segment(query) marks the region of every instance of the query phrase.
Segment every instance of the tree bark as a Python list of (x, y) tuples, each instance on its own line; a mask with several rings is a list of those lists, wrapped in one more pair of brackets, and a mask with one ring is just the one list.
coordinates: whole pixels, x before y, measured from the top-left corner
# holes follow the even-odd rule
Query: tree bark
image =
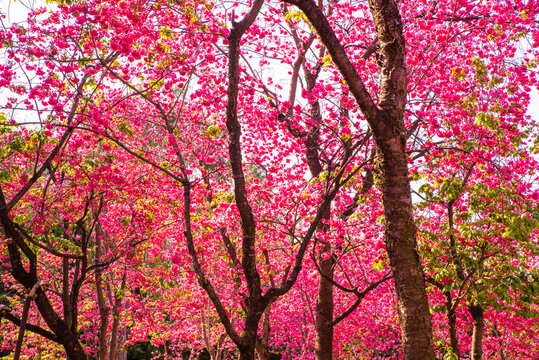
[(121, 307), (123, 298), (123, 293), (125, 289), (126, 281), (126, 273), (124, 272), (121, 283), (120, 288), (120, 294), (113, 294), (109, 286), (109, 298), (114, 299), (114, 303), (112, 311), (113, 317), (112, 327), (111, 332), (109, 354), (109, 360), (116, 360), (119, 347), (119, 338), (120, 312)]
[[(95, 273), (95, 278), (96, 294), (100, 318), (99, 339), (98, 356), (98, 360), (107, 360), (108, 356), (108, 337), (107, 332), (110, 312), (110, 308), (107, 306), (104, 294), (104, 290), (102, 276), (102, 272), (101, 268), (97, 267)], [(101, 261), (101, 254), (102, 246), (101, 241), (102, 233), (100, 224), (98, 223), (96, 227), (96, 237), (95, 264), (99, 264)]]
[(246, 282), (248, 294), (245, 299), (245, 319), (243, 331), (240, 336), (232, 325), (224, 307), (211, 283), (206, 277), (198, 260), (192, 239), (190, 205), (190, 191), (191, 185), (186, 177), (182, 182), (184, 189), (184, 211), (185, 233), (188, 250), (192, 260), (192, 264), (200, 285), (204, 288), (214, 305), (227, 333), (238, 348), (241, 360), (253, 360), (255, 355), (255, 346), (258, 335), (258, 326), (264, 310), (271, 300), (271, 296), (262, 297), (262, 290), (260, 276), (257, 269), (255, 248), (256, 240), (256, 224), (252, 210), (249, 203), (245, 180), (241, 150), (241, 127), (238, 119), (237, 108), (239, 85), (239, 73), (240, 41), (246, 30), (253, 24), (263, 4), (263, 0), (255, 0), (251, 9), (240, 22), (236, 22), (232, 13), (232, 28), (228, 37), (229, 44), (228, 63), (228, 81), (226, 113), (226, 126), (229, 134), (228, 149), (230, 160), (230, 164), (234, 180), (234, 186), (235, 202), (240, 215), (242, 232), (242, 254), (241, 265)]
[(445, 296), (448, 298), (447, 304), (448, 308), (447, 316), (448, 324), (449, 329), (448, 329), (450, 337), (450, 344), (453, 354), (457, 355), (458, 358), (460, 358), (460, 353), (457, 335), (456, 334), (456, 312), (452, 305), (452, 301), (451, 297), (450, 292), (446, 292)]
[(373, 101), (360, 77), (322, 11), (313, 0), (286, 0), (302, 10), (316, 30), (346, 82), (357, 103), (373, 132), (380, 164), (385, 222), (385, 243), (394, 277), (402, 337), (404, 358), (421, 360), (434, 359), (431, 318), (425, 289), (424, 276), (417, 250), (416, 230), (413, 218), (411, 194), (407, 165), (405, 128), (403, 119), (407, 90), (406, 56), (402, 22), (396, 2), (392, 0), (369, 0), (369, 4), (376, 28), (381, 58), (381, 80), (377, 106)]
[(249, 13), (239, 23), (232, 19), (233, 25), (229, 35), (228, 74), (229, 85), (227, 91), (226, 124), (229, 135), (229, 140), (228, 144), (231, 166), (234, 179), (234, 190), (236, 205), (240, 214), (242, 231), (242, 254), (241, 265), (244, 272), (247, 287), (246, 310), (245, 322), (240, 342), (237, 343), (240, 353), (240, 360), (253, 360), (255, 355), (255, 346), (258, 335), (258, 326), (264, 310), (268, 303), (263, 304), (262, 297), (261, 279), (257, 269), (255, 252), (256, 232), (256, 224), (253, 213), (248, 200), (244, 174), (240, 140), (241, 128), (238, 119), (237, 108), (240, 67), (239, 69), (240, 43), (241, 39), (246, 30), (252, 25), (263, 3), (263, 0), (256, 0)]
[(110, 311), (109, 307), (105, 305), (103, 294), (102, 285), (102, 281), (100, 271), (96, 271), (95, 277), (96, 277), (95, 281), (97, 292), (99, 312), (100, 318), (99, 339), (98, 356), (98, 360), (107, 360), (108, 356), (108, 338), (107, 333), (109, 318)]
[(442, 293), (445, 299), (445, 305), (447, 309), (446, 315), (447, 323), (447, 327), (450, 340), (451, 353), (456, 355), (460, 360), (460, 353), (457, 335), (456, 332), (456, 319), (457, 321), (456, 310), (459, 302), (458, 297), (454, 303), (451, 291), (445, 290), (444, 292), (444, 284), (441, 283), (431, 278), (426, 280), (439, 289)]
[(18, 338), (16, 344), (13, 360), (19, 360), (21, 352), (24, 339), (24, 335), (25, 331), (26, 323), (28, 319), (28, 315), (31, 304), (32, 299), (27, 295), (23, 308), (23, 312), (21, 317), (21, 321), (19, 327), (19, 331)]
[(472, 304), (468, 306), (469, 313), (472, 317), (473, 321), (473, 333), (472, 337), (471, 358), (473, 360), (481, 360), (483, 352), (482, 349), (482, 343), (484, 331), (485, 324), (484, 319), (484, 311), (482, 305)]
[(333, 357), (333, 337), (334, 333), (333, 320), (334, 313), (333, 284), (329, 279), (333, 279), (333, 274), (334, 260), (332, 254), (331, 243), (325, 243), (320, 251), (318, 258), (319, 265), (321, 273), (318, 274), (318, 290), (316, 306), (316, 331), (315, 354), (317, 360), (331, 360)]
[(256, 351), (258, 354), (259, 360), (269, 360), (270, 353), (268, 345), (270, 332), (270, 322), (271, 302), (264, 311), (264, 315), (262, 327), (262, 335), (256, 342)]
[(385, 240), (391, 268), (393, 272), (398, 302), (399, 317), (400, 319), (404, 354), (406, 359), (434, 359), (432, 344), (431, 319), (425, 289), (424, 277), (416, 247), (416, 230), (413, 218), (411, 203), (411, 198), (403, 136), (395, 137), (390, 135), (380, 136), (376, 139), (381, 159), (383, 203), (385, 216)]
[[(315, 360), (331, 360), (333, 356), (333, 337), (334, 333), (333, 326), (334, 306), (333, 291), (333, 269), (335, 264), (333, 256), (333, 250), (330, 242), (324, 242), (318, 253), (317, 260), (319, 264), (318, 287), (317, 298), (315, 310), (316, 317)], [(323, 170), (320, 154), (320, 146), (319, 142), (320, 126), (322, 119), (319, 102), (317, 101), (312, 104), (311, 114), (314, 124), (307, 136), (305, 143), (306, 147), (306, 157), (308, 166), (313, 178), (319, 177)], [(307, 85), (307, 91), (310, 92), (315, 88), (318, 71), (314, 74), (304, 65), (303, 67)], [(327, 223), (321, 222), (318, 228), (324, 233), (329, 232), (330, 228)], [(329, 221), (331, 216), (331, 208), (327, 207), (323, 214), (323, 220)]]

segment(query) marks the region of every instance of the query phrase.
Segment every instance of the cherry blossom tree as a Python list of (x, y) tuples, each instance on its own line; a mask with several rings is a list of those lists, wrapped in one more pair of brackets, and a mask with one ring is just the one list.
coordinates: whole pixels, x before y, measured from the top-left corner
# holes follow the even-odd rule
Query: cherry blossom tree
[[(122, 332), (127, 345), (150, 338), (170, 356), (184, 348), (199, 350), (205, 347), (216, 359), (235, 345), (242, 359), (267, 358), (271, 349), (293, 357), (328, 359), (338, 356), (402, 357), (408, 359), (434, 359), (437, 355), (481, 357), (482, 350), (500, 355), (510, 326), (492, 321), (490, 310), (507, 320), (533, 313), (536, 228), (535, 122), (524, 114), (535, 77), (538, 6), (533, 2), (422, 1), (403, 3), (392, 1), (349, 2), (300, 0), (235, 3), (200, 1), (176, 2), (94, 1), (56, 2), (54, 10), (35, 9), (24, 24), (6, 25), (1, 33), (3, 55), (1, 86), (9, 92), (4, 110), (0, 218), (15, 289), (32, 288), (43, 275), (42, 258), (52, 263), (46, 276), (66, 286), (37, 291), (35, 320), (44, 319), (48, 328), (31, 327), (43, 336), (60, 340), (70, 358), (85, 358), (89, 354), (114, 358)], [(513, 283), (509, 288), (492, 286), (502, 278)], [(175, 350), (166, 343), (170, 338), (182, 339)], [(435, 311), (433, 333), (427, 294)], [(518, 276), (507, 274), (524, 267)], [(92, 303), (96, 312), (84, 311)], [(293, 330), (282, 327), (289, 320)]]

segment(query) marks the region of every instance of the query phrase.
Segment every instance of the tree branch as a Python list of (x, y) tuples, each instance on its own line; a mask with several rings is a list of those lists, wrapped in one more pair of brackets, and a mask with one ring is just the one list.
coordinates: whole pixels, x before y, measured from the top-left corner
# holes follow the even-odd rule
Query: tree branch
[[(11, 210), (16, 204), (26, 193), (41, 176), (46, 169), (50, 168), (52, 160), (56, 157), (71, 135), (74, 129), (75, 128), (68, 127), (60, 139), (57, 145), (53, 149), (41, 166), (11, 200), (7, 205), (7, 209)], [(85, 84), (90, 75), (86, 74), (81, 80), (76, 90), (76, 95), (68, 116), (67, 125), (71, 124), (76, 113), (80, 99), (82, 95), (82, 91)]]
[(345, 311), (337, 317), (332, 321), (332, 326), (334, 326), (351, 314), (360, 304), (366, 295), (371, 291), (377, 288), (379, 285), (393, 277), (388, 271), (382, 278), (375, 282), (370, 284), (363, 290), (361, 292), (355, 291), (356, 299), (354, 303)]
[(256, 263), (255, 248), (256, 226), (253, 213), (248, 199), (243, 168), (240, 139), (241, 135), (241, 127), (238, 120), (238, 107), (240, 45), (241, 37), (254, 22), (263, 4), (263, 0), (256, 0), (247, 15), (240, 22), (236, 22), (232, 13), (233, 26), (228, 37), (229, 43), (229, 49), (228, 58), (229, 62), (228, 71), (228, 81), (226, 115), (226, 125), (229, 135), (229, 141), (228, 148), (232, 172), (234, 180), (234, 192), (236, 205), (240, 214), (243, 238), (242, 245), (242, 266), (248, 289), (248, 299), (250, 303), (257, 304), (261, 294), (260, 276), (257, 270)]
[[(56, 343), (61, 344), (62, 344), (58, 336), (44, 329), (39, 326), (31, 324), (26, 324), (26, 329), (44, 337)], [(14, 315), (10, 313), (6, 313), (3, 317), (11, 322), (15, 325), (20, 326), (21, 324), (21, 320), (17, 317)]]
[(349, 59), (343, 47), (337, 38), (328, 20), (316, 3), (312, 0), (286, 0), (284, 1), (296, 6), (303, 11), (311, 23), (316, 29), (322, 41), (326, 47), (334, 62), (339, 69), (356, 100), (361, 110), (366, 117), (372, 127), (378, 125), (371, 120), (378, 117), (378, 110), (375, 104), (367, 90), (356, 69)]

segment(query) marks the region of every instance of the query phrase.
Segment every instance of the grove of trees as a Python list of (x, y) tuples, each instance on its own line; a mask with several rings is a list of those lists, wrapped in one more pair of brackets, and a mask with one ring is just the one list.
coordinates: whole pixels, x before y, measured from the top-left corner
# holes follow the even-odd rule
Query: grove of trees
[(15, 359), (228, 359), (535, 359), (539, 358), (539, 119), (527, 113), (539, 63), (539, 1), (530, 0), (187, 0), (56, 0), (28, 5), (27, 20), (13, 23), (6, 14), (0, 14), (0, 356)]

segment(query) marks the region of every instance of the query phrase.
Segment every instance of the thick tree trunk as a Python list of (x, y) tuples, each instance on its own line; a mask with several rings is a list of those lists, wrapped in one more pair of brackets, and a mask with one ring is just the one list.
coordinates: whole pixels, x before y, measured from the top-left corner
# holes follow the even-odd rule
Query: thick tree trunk
[(396, 289), (403, 345), (404, 359), (430, 360), (435, 358), (432, 340), (431, 318), (425, 288), (424, 277), (416, 246), (416, 230), (413, 218), (411, 194), (407, 165), (405, 131), (403, 118), (406, 101), (407, 87), (406, 53), (402, 22), (397, 3), (392, 0), (369, 0), (369, 5), (376, 29), (381, 59), (381, 78), (377, 104), (373, 101), (362, 80), (324, 14), (313, 0), (285, 0), (300, 8), (315, 28), (343, 77), (372, 130), (380, 159), (380, 167), (382, 182), (383, 204), (385, 219), (385, 240)]
[(405, 149), (405, 142), (404, 135), (394, 136), (390, 132), (386, 135), (380, 134), (376, 139), (381, 161), (383, 203), (385, 218), (385, 240), (391, 268), (393, 272), (396, 291), (398, 299), (398, 307), (401, 326), (404, 353), (405, 359), (416, 359), (421, 360), (434, 358), (431, 333), (431, 319), (426, 295), (424, 278), (418, 254), (416, 250), (416, 229), (413, 219), (412, 205)]
[(468, 306), (469, 313), (471, 314), (473, 321), (473, 333), (472, 337), (471, 360), (481, 360), (483, 352), (482, 349), (482, 343), (485, 325), (484, 320), (484, 311), (481, 305), (472, 304)]
[(239, 347), (240, 355), (240, 360), (254, 360), (255, 358), (255, 349), (256, 337), (252, 339), (252, 343), (250, 343), (246, 342), (245, 346)]
[(49, 327), (61, 340), (67, 355), (70, 360), (86, 360), (87, 357), (77, 337), (55, 312), (45, 294), (41, 291), (35, 301), (37, 306), (43, 318)]

